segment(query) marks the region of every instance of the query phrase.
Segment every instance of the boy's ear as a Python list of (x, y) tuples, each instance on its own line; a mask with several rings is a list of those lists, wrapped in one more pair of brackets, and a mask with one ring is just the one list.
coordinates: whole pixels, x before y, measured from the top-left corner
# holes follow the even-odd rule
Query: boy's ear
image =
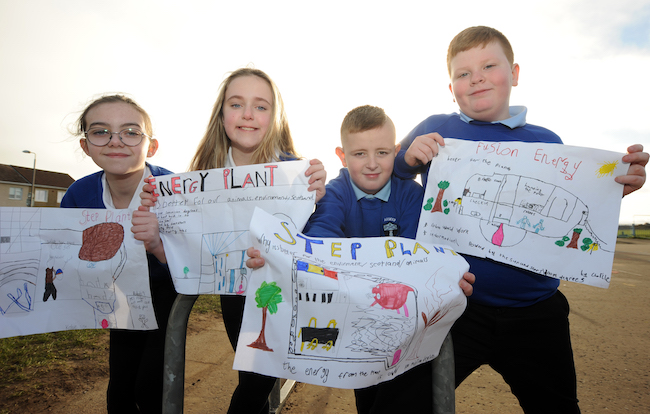
[(79, 142), (82, 149), (87, 156), (90, 156), (88, 148), (88, 143), (86, 138), (81, 138)]
[(452, 99), (454, 103), (455, 101), (455, 96), (453, 90), (452, 85), (453, 84), (449, 83), (449, 89), (452, 95)]
[(518, 84), (518, 79), (520, 67), (519, 66), (516, 62), (513, 66), (512, 71), (513, 80), (512, 81), (512, 86), (517, 86)]
[(344, 168), (345, 166), (347, 169), (347, 164), (345, 158), (345, 154), (342, 147), (337, 147), (336, 149), (336, 153), (337, 155), (340, 159)]
[(395, 145), (395, 158), (399, 152), (401, 148), (401, 143), (399, 143)]
[(158, 147), (158, 142), (157, 140), (152, 138), (151, 140), (150, 138), (149, 149), (148, 147), (147, 157), (151, 157), (154, 156), (157, 151)]

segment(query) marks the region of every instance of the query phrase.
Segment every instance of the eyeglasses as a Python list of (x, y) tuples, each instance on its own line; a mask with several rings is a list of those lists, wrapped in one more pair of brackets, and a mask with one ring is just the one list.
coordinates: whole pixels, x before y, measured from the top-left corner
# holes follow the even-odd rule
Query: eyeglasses
[(108, 145), (114, 134), (118, 134), (119, 138), (124, 145), (131, 147), (137, 146), (142, 142), (143, 138), (148, 136), (138, 129), (134, 128), (127, 128), (117, 132), (112, 132), (104, 128), (92, 128), (85, 132), (85, 136), (92, 145), (101, 147)]

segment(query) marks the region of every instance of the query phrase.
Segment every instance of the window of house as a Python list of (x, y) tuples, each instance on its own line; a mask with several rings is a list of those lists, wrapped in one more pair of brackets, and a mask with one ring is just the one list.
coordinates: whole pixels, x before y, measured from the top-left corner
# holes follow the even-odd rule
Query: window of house
[(16, 200), (22, 200), (23, 189), (22, 188), (14, 187), (10, 187), (9, 190), (9, 199)]
[(36, 190), (35, 193), (35, 201), (38, 202), (47, 202), (48, 200), (48, 190)]
[(57, 191), (57, 203), (60, 204), (66, 192), (67, 191)]

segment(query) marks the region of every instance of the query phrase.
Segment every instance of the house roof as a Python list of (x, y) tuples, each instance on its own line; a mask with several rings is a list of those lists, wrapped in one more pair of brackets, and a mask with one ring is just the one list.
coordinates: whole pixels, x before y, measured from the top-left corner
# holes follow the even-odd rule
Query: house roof
[[(41, 186), (63, 188), (68, 188), (75, 180), (70, 176), (68, 174), (50, 171), (36, 169), (35, 180), (35, 186)], [(33, 169), (31, 168), (0, 164), (0, 181), (21, 184), (31, 185), (32, 183)]]

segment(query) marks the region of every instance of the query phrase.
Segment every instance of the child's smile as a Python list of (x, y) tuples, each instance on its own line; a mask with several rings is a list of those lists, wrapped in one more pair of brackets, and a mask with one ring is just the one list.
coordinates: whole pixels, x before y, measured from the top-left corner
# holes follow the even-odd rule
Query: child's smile
[(261, 143), (271, 121), (273, 109), (273, 93), (266, 81), (256, 76), (242, 76), (233, 80), (227, 88), (223, 108), (223, 121), (226, 134), (230, 140), (234, 158), (237, 163), (246, 162)]

